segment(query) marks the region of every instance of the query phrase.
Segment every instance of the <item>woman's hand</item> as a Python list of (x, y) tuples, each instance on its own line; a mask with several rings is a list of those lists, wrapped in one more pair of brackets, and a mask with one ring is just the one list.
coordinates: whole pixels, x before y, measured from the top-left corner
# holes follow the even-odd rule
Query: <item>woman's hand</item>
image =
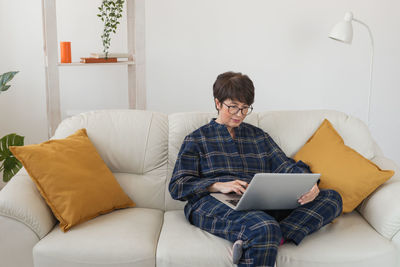
[(248, 183), (241, 180), (233, 180), (235, 181), (225, 182), (217, 182), (206, 188), (210, 192), (214, 192), (229, 193), (234, 192), (239, 195), (242, 195), (245, 191), (248, 185)]
[(298, 203), (300, 203), (300, 205), (303, 205), (312, 201), (317, 197), (320, 191), (317, 184), (315, 184), (311, 189), (311, 190), (303, 195), (299, 198)]

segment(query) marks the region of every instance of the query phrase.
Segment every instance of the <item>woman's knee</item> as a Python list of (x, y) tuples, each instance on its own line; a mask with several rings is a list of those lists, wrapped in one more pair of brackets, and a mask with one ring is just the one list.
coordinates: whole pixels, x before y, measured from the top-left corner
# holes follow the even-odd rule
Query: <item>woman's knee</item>
[(253, 224), (248, 227), (248, 232), (249, 238), (257, 243), (268, 243), (270, 244), (275, 243), (279, 244), (281, 240), (282, 236), (282, 234), (279, 223), (272, 219), (270, 220), (263, 220)]
[(335, 209), (338, 216), (342, 211), (343, 204), (341, 195), (336, 191), (332, 189), (325, 189), (320, 191), (319, 197), (323, 199), (327, 204), (327, 205), (331, 205)]

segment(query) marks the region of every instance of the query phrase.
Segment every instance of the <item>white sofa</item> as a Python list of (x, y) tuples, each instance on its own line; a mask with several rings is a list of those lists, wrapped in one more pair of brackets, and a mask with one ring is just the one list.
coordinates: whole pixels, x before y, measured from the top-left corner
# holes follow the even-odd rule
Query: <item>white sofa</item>
[[(168, 115), (149, 111), (127, 110), (89, 112), (64, 120), (57, 129), (54, 138), (63, 138), (82, 128), (86, 128), (90, 138), (126, 193), (137, 203), (137, 207), (115, 211), (76, 226), (66, 233), (61, 232), (53, 215), (24, 169), (0, 191), (0, 267), (35, 267), (144, 266), (174, 267), (185, 266), (232, 266), (229, 254), (231, 243), (201, 230), (188, 223), (184, 217), (183, 208), (185, 203), (173, 200), (169, 195), (168, 186), (178, 151), (185, 136), (202, 125), (208, 123), (215, 113), (180, 113)], [(268, 132), (289, 156), (293, 156), (318, 127), (324, 118), (328, 118), (347, 144), (382, 168), (396, 170), (396, 175), (379, 188), (352, 213), (340, 216), (337, 220), (304, 239), (300, 246), (287, 243), (280, 247), (277, 259), (277, 267), (362, 267), (375, 266), (392, 267), (399, 266), (400, 238), (400, 177), (397, 166), (384, 156), (371, 137), (367, 127), (359, 120), (336, 111), (316, 110), (310, 111), (286, 111), (253, 113), (245, 119)]]

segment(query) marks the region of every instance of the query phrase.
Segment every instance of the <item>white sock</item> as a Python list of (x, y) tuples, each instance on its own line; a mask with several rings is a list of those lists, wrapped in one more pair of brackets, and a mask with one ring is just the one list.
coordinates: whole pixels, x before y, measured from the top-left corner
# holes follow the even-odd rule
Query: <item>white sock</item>
[(238, 240), (236, 241), (235, 241), (232, 247), (232, 260), (233, 264), (238, 264), (240, 259), (242, 256), (243, 251), (242, 246), (243, 246), (243, 242), (242, 240)]

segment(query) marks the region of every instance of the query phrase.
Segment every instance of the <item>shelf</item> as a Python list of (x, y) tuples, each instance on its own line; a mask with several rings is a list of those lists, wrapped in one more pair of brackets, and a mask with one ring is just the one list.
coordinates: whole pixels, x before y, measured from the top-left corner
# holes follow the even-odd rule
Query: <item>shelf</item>
[[(79, 72), (79, 66), (86, 66), (88, 70), (91, 66), (93, 70), (101, 71), (112, 70), (113, 67), (103, 67), (113, 65), (124, 66), (128, 67), (114, 67), (121, 71), (127, 71), (128, 98), (129, 108), (134, 109), (146, 109), (145, 78), (145, 27), (145, 1), (126, 0), (127, 32), (127, 53), (134, 58), (128, 58), (123, 61), (112, 63), (80, 63), (78, 58), (76, 58), (77, 62), (67, 63), (63, 63), (59, 62), (59, 41), (57, 37), (57, 19), (56, 0), (41, 0), (42, 5), (44, 49), (46, 76), (46, 95), (47, 105), (48, 137), (54, 136), (55, 130), (61, 121), (61, 100), (59, 72), (66, 67), (74, 66), (74, 71)], [(101, 69), (93, 67), (94, 66), (100, 66)]]
[(58, 66), (64, 67), (65, 66), (88, 66), (111, 65), (133, 65), (136, 63), (133, 61), (120, 61), (122, 62), (118, 62), (102, 63), (82, 63), (78, 62), (66, 63), (62, 63), (58, 62), (57, 65)]

